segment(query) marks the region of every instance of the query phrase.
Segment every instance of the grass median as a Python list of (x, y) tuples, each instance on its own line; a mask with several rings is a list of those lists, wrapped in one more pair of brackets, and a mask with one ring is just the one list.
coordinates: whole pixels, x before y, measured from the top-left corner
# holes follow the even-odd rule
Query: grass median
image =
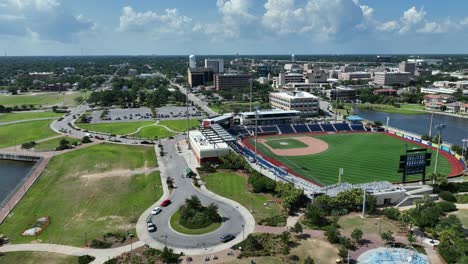
[(88, 240), (101, 237), (108, 232), (122, 232), (135, 229), (135, 220), (150, 206), (162, 196), (162, 188), (159, 172), (133, 175), (130, 170), (157, 167), (154, 149), (149, 147), (106, 144), (99, 144), (54, 157), (40, 177), (19, 203), (10, 216), (0, 226), (0, 234), (4, 234), (14, 243), (24, 243), (33, 241), (36, 237), (24, 237), (20, 234), (40, 217), (49, 216), (52, 224), (38, 237), (43, 243), (51, 243), (75, 246), (83, 246), (85, 233)]
[(60, 142), (60, 141), (64, 139), (70, 142), (70, 144), (72, 144), (76, 142), (80, 142), (81, 140), (79, 139), (67, 137), (58, 137), (60, 138), (56, 138), (38, 143), (37, 144), (34, 148), (35, 150), (40, 151), (55, 151), (58, 146), (59, 148)]
[(47, 112), (28, 112), (16, 113), (0, 114), (0, 123), (11, 122), (25, 120), (31, 119), (48, 118), (58, 118), (64, 115), (63, 113), (57, 113), (49, 111)]
[(0, 126), (0, 148), (13, 146), (50, 137), (57, 135), (49, 126), (51, 121), (48, 120), (44, 121), (33, 121), (8, 125)]
[(141, 127), (150, 125), (155, 124), (155, 121), (139, 121), (135, 122), (126, 122), (104, 123), (93, 124), (83, 123), (77, 123), (76, 126), (83, 129), (91, 131), (119, 135), (126, 135), (131, 133), (136, 132), (137, 129)]
[(47, 106), (59, 104), (62, 104), (66, 106), (77, 106), (76, 98), (81, 97), (85, 99), (89, 97), (90, 92), (84, 92), (62, 93), (57, 93), (40, 93), (32, 95), (4, 95), (0, 96), (0, 105), (9, 106), (22, 105)]
[(171, 227), (176, 231), (183, 234), (192, 235), (200, 235), (209, 233), (214, 231), (218, 229), (221, 225), (221, 223), (217, 222), (213, 222), (207, 226), (202, 228), (198, 228), (194, 229), (186, 227), (180, 224), (180, 221), (181, 215), (179, 210), (171, 216), (170, 223)]

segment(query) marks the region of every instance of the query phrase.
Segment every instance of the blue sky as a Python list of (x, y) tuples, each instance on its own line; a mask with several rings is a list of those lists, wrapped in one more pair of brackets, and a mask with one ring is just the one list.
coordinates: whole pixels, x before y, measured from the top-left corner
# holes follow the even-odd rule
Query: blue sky
[(468, 1), (462, 0), (249, 0), (144, 0), (137, 1), (121, 0), (82, 0), (78, 1), (64, 0), (0, 0), (0, 47), (10, 55), (84, 55), (200, 54), (308, 54), (383, 53), (387, 54), (406, 53), (468, 53)]

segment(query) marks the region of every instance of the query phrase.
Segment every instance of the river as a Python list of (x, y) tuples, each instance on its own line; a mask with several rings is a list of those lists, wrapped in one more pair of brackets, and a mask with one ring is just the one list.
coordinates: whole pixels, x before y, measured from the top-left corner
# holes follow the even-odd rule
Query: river
[[(417, 134), (422, 135), (429, 133), (431, 114), (425, 114), (409, 115), (380, 112), (371, 110), (359, 109), (355, 108), (354, 114), (358, 115), (365, 119), (372, 121), (379, 121), (386, 125), (387, 116), (390, 117), (389, 126), (393, 127)], [(442, 139), (451, 144), (462, 145), (462, 139), (468, 139), (468, 118), (461, 118), (445, 115), (438, 114), (434, 113), (433, 123), (432, 136), (439, 132), (434, 127), (439, 124), (445, 124), (446, 128), (442, 130)]]
[(11, 191), (13, 191), (22, 181), (32, 168), (34, 166), (34, 162), (26, 162), (20, 161), (4, 160), (0, 159), (0, 204), (7, 198)]

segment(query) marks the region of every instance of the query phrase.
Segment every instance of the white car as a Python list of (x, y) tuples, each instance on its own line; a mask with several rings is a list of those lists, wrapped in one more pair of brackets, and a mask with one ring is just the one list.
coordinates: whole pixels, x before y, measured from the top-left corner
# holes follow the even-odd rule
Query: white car
[(156, 231), (156, 227), (155, 224), (151, 223), (148, 223), (147, 228), (148, 231), (150, 232), (154, 232)]
[(160, 207), (155, 207), (157, 208), (154, 208), (151, 212), (152, 215), (156, 215), (160, 213), (162, 211)]

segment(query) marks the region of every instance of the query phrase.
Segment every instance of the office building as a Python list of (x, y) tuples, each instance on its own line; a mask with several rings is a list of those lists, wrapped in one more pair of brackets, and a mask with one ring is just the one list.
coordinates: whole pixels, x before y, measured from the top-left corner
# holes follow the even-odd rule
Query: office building
[(300, 73), (279, 73), (278, 77), (274, 77), (273, 82), (273, 86), (276, 88), (280, 88), (289, 83), (303, 83), (305, 82), (304, 75)]
[(251, 75), (247, 74), (215, 74), (214, 81), (215, 89), (219, 91), (220, 90), (241, 89), (245, 88), (250, 86), (251, 79)]
[(415, 75), (416, 65), (415, 63), (411, 63), (406, 61), (402, 61), (399, 65), (399, 71), (402, 72), (408, 72), (413, 76)]
[(296, 91), (292, 92), (284, 92), (270, 93), (270, 104), (273, 109), (280, 109), (285, 111), (289, 111), (293, 110), (300, 111), (302, 116), (314, 116), (318, 115), (319, 105), (319, 101), (318, 97), (306, 92), (300, 91)]
[(212, 69), (200, 68), (188, 68), (188, 82), (191, 88), (192, 87), (210, 85), (213, 81), (213, 71)]
[(324, 70), (320, 69), (311, 69), (313, 70), (309, 70), (304, 74), (306, 84), (307, 83), (323, 83), (327, 82), (328, 77), (328, 73)]
[(378, 86), (404, 86), (410, 83), (410, 76), (411, 74), (408, 72), (375, 72), (374, 79), (374, 84)]
[(222, 59), (205, 59), (205, 68), (210, 69), (212, 69), (215, 74), (218, 73), (224, 73), (224, 60)]
[(363, 80), (370, 79), (371, 77), (371, 73), (367, 72), (343, 72), (339, 74), (338, 78), (343, 81), (358, 80)]
[(190, 55), (189, 58), (189, 68), (193, 68), (192, 69), (197, 67), (196, 64), (196, 59), (195, 55)]
[(337, 87), (337, 88), (329, 90), (328, 89), (326, 94), (327, 96), (330, 100), (335, 100), (348, 102), (353, 100), (356, 98), (356, 94), (357, 94), (356, 90), (348, 87)]

